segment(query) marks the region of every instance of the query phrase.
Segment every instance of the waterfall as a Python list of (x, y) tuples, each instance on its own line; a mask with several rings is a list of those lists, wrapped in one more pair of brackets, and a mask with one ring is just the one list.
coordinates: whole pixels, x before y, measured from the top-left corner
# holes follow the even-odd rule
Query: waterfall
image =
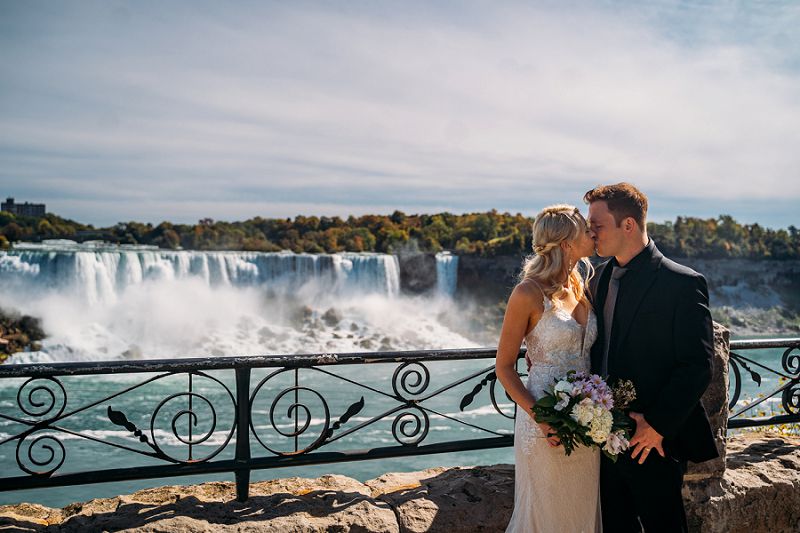
[(30, 294), (53, 291), (66, 292), (90, 305), (98, 303), (114, 303), (121, 293), (149, 281), (200, 280), (209, 287), (259, 287), (281, 291), (295, 291), (309, 283), (325, 293), (343, 294), (348, 291), (360, 293), (375, 293), (393, 297), (399, 294), (399, 269), (396, 257), (384, 254), (363, 253), (322, 254), (318, 255), (290, 253), (170, 251), (144, 247), (101, 247), (96, 244), (80, 245), (66, 241), (41, 244), (23, 244), (8, 252), (0, 252), (0, 283), (5, 290), (22, 291)]
[[(18, 245), (12, 250), (0, 253), (0, 307), (39, 317), (47, 335), (39, 351), (15, 354), (10, 360), (17, 363), (34, 362), (228, 355), (366, 351), (475, 346), (474, 342), (440, 322), (439, 316), (452, 313), (452, 299), (401, 297), (398, 259), (393, 255), (371, 253), (301, 254), (290, 253), (172, 251), (140, 246), (115, 246), (61, 241)], [(439, 292), (447, 296), (455, 291), (456, 257), (443, 254), (439, 258)]]
[(458, 256), (453, 255), (448, 252), (441, 252), (436, 254), (437, 290), (437, 294), (444, 296), (451, 297), (455, 294), (457, 283), (458, 261)]

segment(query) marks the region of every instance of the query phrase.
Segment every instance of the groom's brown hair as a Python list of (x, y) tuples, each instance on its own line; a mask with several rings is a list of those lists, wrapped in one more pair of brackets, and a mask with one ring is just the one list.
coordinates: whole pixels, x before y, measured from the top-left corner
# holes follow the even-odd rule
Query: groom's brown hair
[(646, 218), (648, 206), (648, 197), (632, 184), (623, 182), (612, 185), (604, 185), (598, 186), (586, 192), (583, 199), (586, 204), (605, 200), (618, 228), (624, 218), (632, 217), (637, 223), (642, 231), (646, 230)]

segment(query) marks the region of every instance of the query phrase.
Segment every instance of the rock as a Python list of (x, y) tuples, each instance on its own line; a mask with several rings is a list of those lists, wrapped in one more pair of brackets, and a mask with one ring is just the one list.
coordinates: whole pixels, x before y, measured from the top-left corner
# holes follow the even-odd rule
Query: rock
[(43, 531), (47, 526), (61, 523), (63, 517), (61, 510), (53, 509), (37, 504), (22, 503), (17, 505), (0, 505), (0, 530), (6, 530), (6, 526), (14, 527), (16, 524), (25, 523), (28, 531)]
[(366, 350), (370, 350), (374, 348), (374, 344), (372, 340), (367, 338), (368, 339), (363, 339), (358, 342), (359, 347), (363, 348)]
[(45, 333), (41, 326), (40, 319), (26, 315), (23, 315), (19, 320), (19, 326), (21, 330), (25, 332), (31, 340), (41, 340), (45, 338)]
[(293, 307), (289, 313), (290, 320), (295, 329), (299, 329), (310, 323), (314, 313), (312, 308), (307, 305)]
[(48, 524), (58, 524), (60, 531), (84, 532), (88, 531), (189, 532), (244, 531), (275, 532), (295, 531), (310, 532), (399, 532), (393, 511), (388, 504), (371, 497), (369, 488), (354, 479), (338, 475), (327, 475), (316, 479), (290, 478), (251, 484), (249, 501), (242, 503), (235, 501), (235, 488), (232, 482), (216, 482), (186, 487), (172, 486), (143, 490), (128, 496), (100, 499), (68, 506), (62, 511), (27, 504), (0, 507), (0, 525), (8, 525), (22, 530), (43, 531)]
[(708, 477), (722, 478), (726, 464), (726, 442), (728, 413), (728, 369), (730, 332), (715, 321), (714, 326), (714, 340), (715, 352), (713, 361), (712, 380), (701, 400), (710, 420), (718, 451), (720, 456), (716, 459), (697, 464), (689, 463), (689, 468), (685, 480), (697, 480)]
[(42, 328), (39, 319), (25, 315), (21, 315), (17, 312), (13, 310), (5, 310), (0, 308), (0, 363), (10, 355), (17, 352), (29, 350), (37, 350), (41, 349), (41, 343), (39, 342), (45, 338), (45, 333)]
[(334, 308), (330, 308), (321, 316), (322, 320), (327, 326), (332, 327), (336, 326), (340, 322), (342, 318), (338, 311)]
[(712, 533), (728, 532), (732, 533), (789, 532), (800, 531), (800, 438), (774, 434), (745, 433), (728, 438), (728, 451), (726, 469), (721, 479), (711, 478), (695, 481), (687, 480), (684, 486), (684, 499), (687, 503), (687, 515), (691, 530)]
[(514, 465), (497, 465), (486, 467), (456, 468), (436, 468), (418, 472), (385, 475), (366, 482), (373, 495), (389, 503), (395, 511), (401, 532), (459, 532), (504, 531), (512, 514), (514, 485)]
[(475, 299), (483, 305), (493, 305), (501, 301), (506, 301), (516, 283), (524, 260), (524, 256), (500, 256), (488, 258), (471, 255), (459, 256), (458, 273), (458, 281), (459, 291)]
[[(235, 501), (235, 488), (232, 482), (214, 482), (191, 486), (170, 486), (143, 490), (130, 495), (73, 504), (60, 510), (29, 504), (0, 506), (0, 530), (25, 531), (99, 531), (178, 532), (254, 531), (429, 532), (463, 533), (479, 531), (504, 531), (512, 512), (515, 470), (511, 464), (483, 467), (435, 468), (419, 472), (391, 473), (363, 483), (341, 475), (327, 475), (316, 479), (292, 478), (252, 483), (250, 489), (250, 499), (243, 503)], [(722, 477), (709, 476), (685, 482), (684, 494), (691, 531), (748, 533), (800, 531), (800, 438), (774, 434), (745, 433), (728, 438), (727, 467)]]
[(370, 489), (372, 497), (380, 497), (386, 494), (395, 493), (404, 490), (417, 488), (421, 486), (420, 478), (424, 477), (428, 477), (447, 471), (446, 467), (438, 467), (422, 471), (401, 473), (388, 473), (364, 483)]
[(427, 292), (436, 287), (437, 279), (437, 272), (436, 259), (434, 254), (426, 253), (400, 253), (397, 255), (400, 272), (400, 287), (403, 292), (414, 294), (419, 294)]
[(379, 349), (381, 351), (391, 351), (395, 348), (394, 347), (391, 337), (386, 336), (381, 339), (381, 343)]

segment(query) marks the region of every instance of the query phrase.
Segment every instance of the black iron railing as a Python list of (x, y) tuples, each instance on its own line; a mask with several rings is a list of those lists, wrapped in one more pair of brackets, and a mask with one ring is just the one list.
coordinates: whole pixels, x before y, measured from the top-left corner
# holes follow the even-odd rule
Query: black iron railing
[[(800, 338), (786, 339), (738, 341), (730, 342), (729, 377), (730, 385), (728, 429), (800, 423)], [(765, 349), (783, 349), (779, 367), (770, 365), (753, 357), (747, 357), (741, 353)], [(776, 384), (756, 394), (743, 396), (743, 374), (746, 370), (750, 380), (761, 390), (764, 375), (771, 377), (770, 382), (774, 380)], [(780, 403), (776, 406), (778, 399)]]
[[(514, 405), (499, 386), (494, 373), (494, 349), (238, 357), (0, 366), (0, 425), (0, 491), (199, 474), (235, 472), (238, 499), (246, 500), (251, 470), (505, 447), (513, 445)], [(731, 342), (731, 428), (800, 422), (800, 352), (800, 338), (763, 341), (737, 341)], [(110, 449), (125, 453), (120, 464), (138, 463), (133, 466), (71, 470), (66, 466), (71, 441), (98, 448), (98, 458)], [(742, 369), (759, 385), (764, 371), (781, 379), (775, 390), (751, 401), (740, 402), (743, 388)], [(781, 368), (773, 369), (762, 361), (740, 355), (742, 351), (782, 347)], [(431, 418), (443, 421), (450, 430), (463, 429), (469, 438), (431, 438)], [(780, 394), (780, 412), (756, 418), (741, 417)], [(496, 415), (474, 419), (475, 405)], [(380, 435), (369, 441), (367, 433)]]
[[(492, 362), (494, 349), (212, 358), (0, 366), (0, 376), (6, 384), (7, 398), (2, 398), (0, 452), (4, 450), (0, 490), (9, 490), (235, 471), (238, 499), (247, 499), (250, 470), (503, 447), (512, 445), (515, 407), (497, 385)], [(89, 443), (149, 459), (150, 463), (130, 467), (64, 472), (68, 449), (65, 439), (81, 439)], [(437, 441), (429, 436), (432, 416), (446, 421), (450, 426), (468, 428), (472, 438)], [(487, 427), (461, 415), (467, 408), (481, 402), (498, 414)], [(364, 447), (360, 435), (379, 425), (377, 432), (391, 436), (393, 443)], [(105, 391), (90, 387), (109, 377), (127, 375), (124, 384)], [(430, 367), (435, 366), (444, 379), (434, 387)], [(358, 369), (388, 367), (390, 372), (371, 372), (371, 379)], [(92, 430), (80, 427), (90, 415)], [(96, 393), (88, 400), (77, 393), (88, 391)], [(68, 421), (83, 418), (77, 427), (69, 427)], [(21, 475), (5, 477), (16, 468)], [(268, 372), (255, 380), (253, 372)]]

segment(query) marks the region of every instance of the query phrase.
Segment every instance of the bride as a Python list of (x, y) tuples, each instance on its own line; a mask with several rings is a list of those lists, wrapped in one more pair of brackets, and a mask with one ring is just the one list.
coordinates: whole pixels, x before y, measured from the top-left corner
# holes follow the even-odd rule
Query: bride
[[(599, 480), (600, 458), (597, 448), (577, 447), (568, 457), (546, 423), (536, 423), (531, 408), (544, 390), (571, 370), (588, 371), (590, 349), (597, 336), (597, 323), (576, 264), (584, 262), (586, 274), (591, 275), (591, 266), (586, 258), (594, 253), (594, 243), (587, 223), (576, 207), (565, 205), (555, 205), (542, 209), (533, 222), (533, 255), (525, 260), (520, 281), (509, 297), (496, 357), (496, 375), (509, 395), (518, 406), (515, 424), (515, 490), (514, 511), (506, 532), (596, 532), (601, 530), (599, 502)], [(522, 340), (526, 343), (529, 374), (524, 385), (515, 367)]]

